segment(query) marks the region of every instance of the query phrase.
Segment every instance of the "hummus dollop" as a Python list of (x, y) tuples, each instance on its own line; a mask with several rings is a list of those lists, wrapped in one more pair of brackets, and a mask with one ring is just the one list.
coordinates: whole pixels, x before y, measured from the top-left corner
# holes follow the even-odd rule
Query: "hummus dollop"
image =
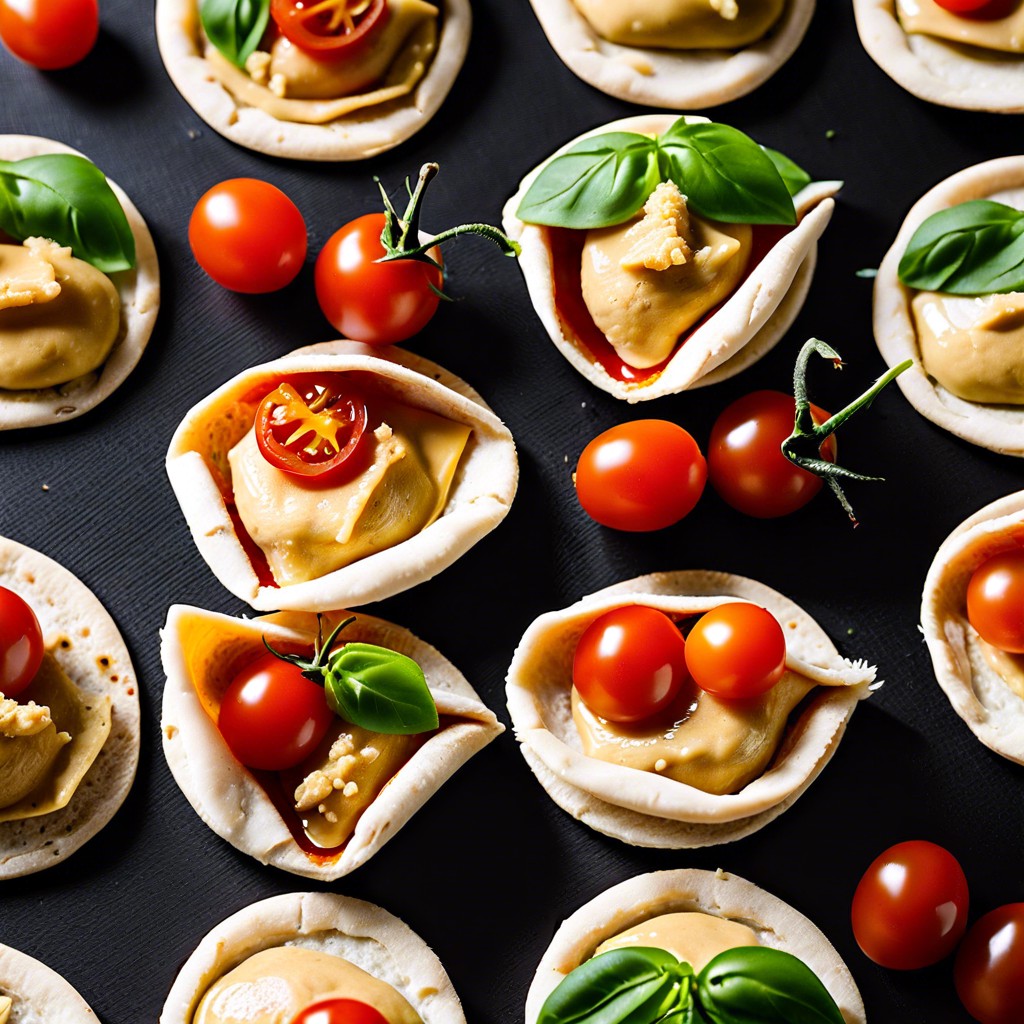
[(984, 49), (1015, 54), (1024, 53), (1024, 6), (1019, 2), (1015, 3), (1012, 10), (1002, 18), (979, 18), (959, 16), (946, 10), (933, 0), (897, 0), (897, 11), (900, 22), (906, 32), (926, 35)]

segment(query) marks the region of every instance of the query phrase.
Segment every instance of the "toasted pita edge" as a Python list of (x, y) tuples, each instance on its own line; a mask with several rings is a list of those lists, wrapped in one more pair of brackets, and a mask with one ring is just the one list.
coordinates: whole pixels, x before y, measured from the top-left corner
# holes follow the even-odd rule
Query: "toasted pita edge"
[(0, 995), (13, 996), (15, 1019), (18, 1019), (18, 1003), (25, 1004), (35, 1019), (56, 1024), (96, 1024), (96, 1015), (76, 989), (58, 973), (38, 960), (9, 946), (0, 943)]

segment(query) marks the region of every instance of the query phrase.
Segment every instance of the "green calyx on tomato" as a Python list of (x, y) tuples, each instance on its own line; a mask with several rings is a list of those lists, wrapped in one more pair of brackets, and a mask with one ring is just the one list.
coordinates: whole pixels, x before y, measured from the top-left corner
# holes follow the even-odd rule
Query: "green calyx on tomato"
[(44, 653), (44, 642), (40, 625), (32, 608), (20, 595), (4, 587), (0, 587), (0, 694), (8, 698), (16, 698), (29, 686), (40, 668)]
[(308, 2), (301, 0), (270, 0), (270, 14), (281, 33), (296, 46), (315, 57), (327, 60), (337, 60), (352, 56), (378, 31), (384, 27), (388, 18), (388, 6), (386, 0), (315, 0)]

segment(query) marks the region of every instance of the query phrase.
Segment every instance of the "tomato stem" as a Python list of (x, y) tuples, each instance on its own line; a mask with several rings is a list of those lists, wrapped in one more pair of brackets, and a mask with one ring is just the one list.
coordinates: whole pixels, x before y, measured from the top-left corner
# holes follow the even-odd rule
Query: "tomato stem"
[(356, 620), (356, 616), (352, 615), (340, 621), (331, 633), (326, 642), (323, 642), (322, 617), (318, 612), (317, 617), (318, 632), (314, 647), (314, 656), (312, 662), (300, 655), (282, 653), (273, 648), (264, 635), (262, 639), (267, 650), (276, 657), (293, 664), (300, 669), (303, 676), (320, 686), (324, 686), (327, 668), (324, 655), (329, 655), (340, 632)]

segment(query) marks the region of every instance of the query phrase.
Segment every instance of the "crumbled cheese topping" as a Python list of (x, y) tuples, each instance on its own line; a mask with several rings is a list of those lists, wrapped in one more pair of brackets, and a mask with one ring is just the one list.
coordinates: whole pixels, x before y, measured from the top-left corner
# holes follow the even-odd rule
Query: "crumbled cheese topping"
[(15, 699), (7, 698), (0, 694), (0, 735), (10, 738), (28, 737), (40, 733), (51, 724), (50, 709), (31, 701), (26, 704), (19, 704)]
[(71, 249), (44, 238), (30, 237), (24, 241), (22, 249), (14, 246), (6, 247), (0, 259), (0, 309), (17, 307), (48, 302), (61, 294), (61, 284), (55, 280), (54, 258), (71, 257)]
[(690, 230), (690, 220), (685, 198), (674, 183), (666, 182), (658, 185), (644, 205), (644, 218), (626, 232), (625, 240), (630, 247), (620, 261), (622, 268), (628, 270), (646, 269), (660, 271), (685, 264), (694, 255), (686, 236)]
[(371, 764), (379, 755), (379, 750), (368, 745), (356, 753), (352, 735), (348, 733), (342, 733), (329, 750), (327, 765), (310, 773), (295, 790), (295, 807), (298, 812), (304, 812), (316, 808), (318, 812), (327, 816), (328, 820), (335, 820), (322, 802), (335, 790), (341, 790), (345, 797), (352, 797), (359, 792), (358, 784), (350, 778), (361, 766)]
[(272, 58), (270, 53), (266, 51), (256, 50), (245, 61), (245, 70), (256, 84), (266, 85), (269, 78), (269, 71)]
[(738, 17), (739, 9), (737, 0), (710, 0), (711, 7), (722, 17), (727, 20), (734, 20)]

